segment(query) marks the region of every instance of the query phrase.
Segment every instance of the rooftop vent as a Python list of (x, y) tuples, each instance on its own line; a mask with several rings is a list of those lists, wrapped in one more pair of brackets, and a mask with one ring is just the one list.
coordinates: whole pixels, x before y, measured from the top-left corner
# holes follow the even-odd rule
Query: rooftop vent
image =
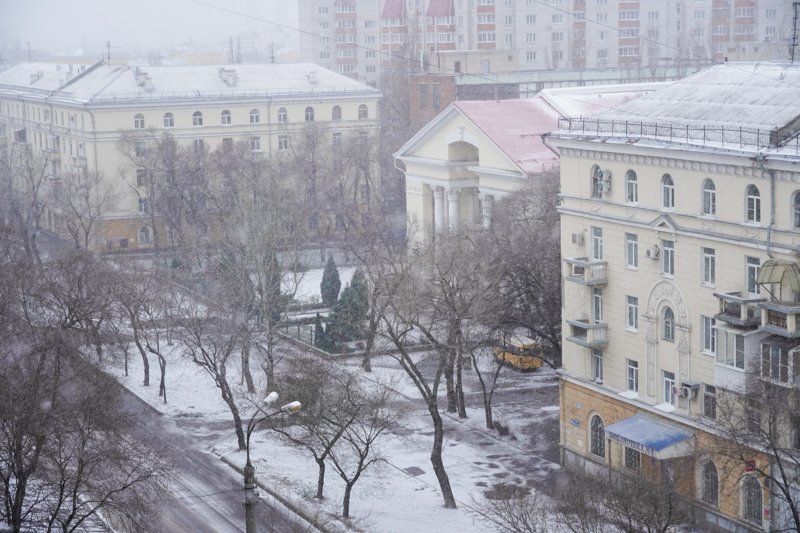
[(235, 69), (231, 69), (220, 67), (218, 70), (220, 77), (227, 87), (236, 87), (238, 80), (238, 76)]
[(317, 72), (315, 71), (310, 71), (306, 76), (307, 79), (310, 84), (315, 85), (317, 84), (319, 80), (318, 81)]
[(153, 86), (152, 81), (148, 74), (145, 71), (141, 70), (137, 67), (135, 71), (136, 82), (137, 86), (142, 87), (145, 91), (149, 92), (153, 90)]
[(30, 74), (30, 84), (32, 85), (41, 79), (42, 79), (44, 74), (42, 70), (40, 70), (35, 73)]

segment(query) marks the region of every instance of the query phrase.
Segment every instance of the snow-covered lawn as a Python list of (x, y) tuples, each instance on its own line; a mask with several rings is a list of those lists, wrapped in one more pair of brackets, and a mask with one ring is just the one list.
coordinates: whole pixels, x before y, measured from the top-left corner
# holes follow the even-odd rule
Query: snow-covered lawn
[[(320, 293), (320, 286), (324, 269), (311, 269), (304, 272), (284, 274), (284, 293), (290, 293), (294, 290), (294, 298), (297, 302), (302, 304), (317, 303), (321, 302)], [(355, 270), (355, 267), (338, 267), (341, 285), (341, 289), (344, 289), (350, 281)]]

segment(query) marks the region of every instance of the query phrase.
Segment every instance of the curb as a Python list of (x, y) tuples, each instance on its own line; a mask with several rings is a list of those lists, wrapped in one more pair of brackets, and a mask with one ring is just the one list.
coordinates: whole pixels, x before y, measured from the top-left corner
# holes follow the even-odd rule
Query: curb
[[(300, 518), (317, 531), (324, 533), (341, 533), (350, 529), (343, 526), (332, 529), (327, 525), (322, 523), (314, 516), (310, 516), (302, 509), (293, 502), (257, 480), (256, 481), (257, 486), (295, 515)], [(243, 470), (231, 460), (213, 450), (212, 452), (219, 457), (221, 461), (243, 476)]]

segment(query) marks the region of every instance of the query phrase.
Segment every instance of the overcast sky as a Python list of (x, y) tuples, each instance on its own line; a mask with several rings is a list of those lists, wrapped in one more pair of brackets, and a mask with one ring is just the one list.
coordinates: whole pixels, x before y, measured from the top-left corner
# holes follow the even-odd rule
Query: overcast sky
[[(89, 48), (104, 47), (107, 40), (112, 42), (112, 53), (116, 47), (146, 51), (157, 49), (168, 50), (175, 45), (191, 41), (196, 44), (225, 43), (231, 35), (246, 35), (271, 29), (272, 25), (187, 0), (0, 0), (0, 49), (26, 48), (29, 41), (32, 49), (63, 50), (73, 51), (85, 45)], [(296, 2), (289, 0), (199, 0), (204, 4), (210, 4), (256, 17), (297, 27)], [(296, 46), (296, 32), (289, 31), (285, 34), (294, 41), (286, 44)]]

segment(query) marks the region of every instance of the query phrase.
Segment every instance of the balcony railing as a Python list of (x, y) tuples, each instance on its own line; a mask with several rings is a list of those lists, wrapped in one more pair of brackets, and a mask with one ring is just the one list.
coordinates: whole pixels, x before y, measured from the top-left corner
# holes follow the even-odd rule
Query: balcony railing
[(583, 319), (572, 320), (568, 319), (567, 322), (570, 326), (570, 335), (567, 340), (589, 348), (600, 348), (608, 345), (607, 334), (607, 326), (605, 322), (599, 322), (593, 323)]
[(760, 325), (761, 321), (760, 311), (757, 305), (767, 299), (758, 296), (752, 297), (742, 297), (741, 292), (727, 292), (725, 293), (714, 293), (714, 296), (718, 298), (720, 303), (720, 311), (715, 317), (715, 319), (742, 328), (754, 328)]
[(566, 278), (569, 281), (590, 286), (607, 284), (607, 270), (605, 261), (591, 260), (585, 257), (577, 258), (565, 258), (564, 260), (569, 269)]
[(769, 333), (785, 337), (794, 338), (800, 337), (800, 320), (797, 319), (800, 314), (800, 302), (771, 301), (759, 303), (761, 310), (761, 325), (760, 330)]

